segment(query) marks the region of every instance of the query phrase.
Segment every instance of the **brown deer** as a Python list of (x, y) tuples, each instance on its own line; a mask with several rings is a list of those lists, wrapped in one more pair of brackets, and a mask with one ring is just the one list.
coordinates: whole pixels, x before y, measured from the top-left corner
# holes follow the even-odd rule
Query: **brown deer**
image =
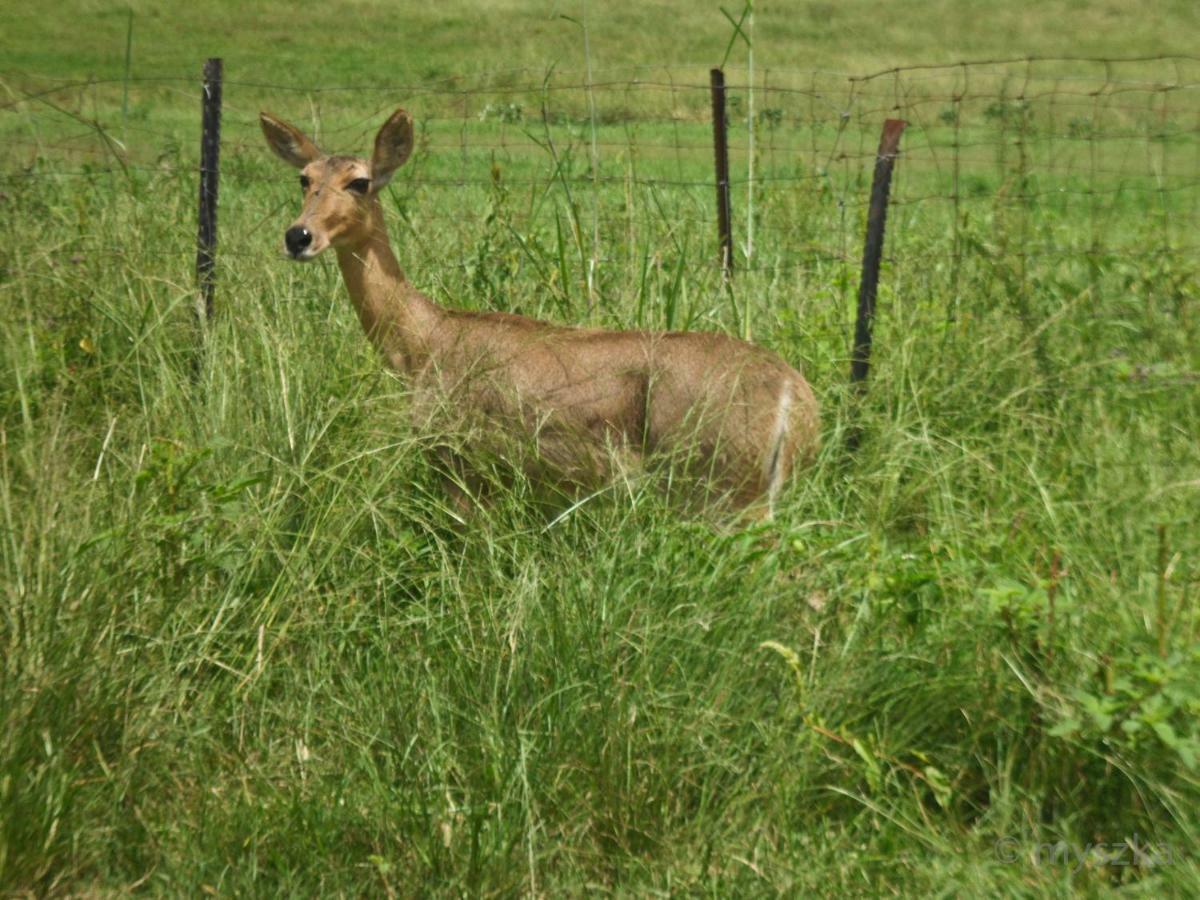
[(287, 256), (308, 261), (332, 246), (363, 329), (386, 361), (410, 385), (417, 429), (463, 438), (457, 450), (438, 451), (457, 479), (447, 478), (453, 500), (464, 512), (472, 506), (468, 495), (482, 485), (472, 455), (494, 453), (538, 484), (575, 490), (600, 488), (617, 475), (656, 458), (676, 462), (689, 477), (688, 500), (720, 501), (737, 509), (770, 516), (775, 497), (798, 461), (810, 461), (818, 447), (819, 411), (812, 390), (800, 373), (771, 351), (716, 333), (612, 331), (562, 326), (503, 312), (471, 312), (443, 308), (419, 292), (406, 278), (391, 250), (379, 193), (414, 149), (412, 116), (398, 108), (377, 132), (371, 159), (325, 154), (298, 129), (264, 112), (260, 116), (263, 133), (276, 155), (302, 171), (303, 211), (283, 236)]

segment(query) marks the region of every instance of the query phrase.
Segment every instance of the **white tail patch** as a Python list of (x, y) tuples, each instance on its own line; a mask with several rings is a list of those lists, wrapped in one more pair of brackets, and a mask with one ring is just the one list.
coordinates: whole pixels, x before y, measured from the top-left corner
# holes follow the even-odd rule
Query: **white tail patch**
[(770, 452), (767, 459), (765, 472), (768, 489), (768, 508), (773, 509), (775, 500), (782, 486), (787, 469), (783, 464), (783, 450), (788, 434), (792, 401), (792, 384), (790, 379), (784, 379), (779, 399), (775, 421), (771, 433)]

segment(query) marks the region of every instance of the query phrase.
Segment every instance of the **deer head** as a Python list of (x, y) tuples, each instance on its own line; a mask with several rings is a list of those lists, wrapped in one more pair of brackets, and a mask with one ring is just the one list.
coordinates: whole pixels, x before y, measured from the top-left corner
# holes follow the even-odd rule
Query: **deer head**
[(404, 109), (397, 109), (378, 131), (370, 160), (357, 157), (325, 154), (299, 129), (265, 112), (260, 114), (260, 123), (268, 144), (281, 159), (300, 170), (300, 183), (305, 197), (300, 215), (284, 233), (285, 252), (291, 259), (305, 261), (313, 259), (328, 247), (355, 248), (367, 243), (382, 221), (378, 196), (393, 174), (410, 156), (414, 142), (412, 118)]

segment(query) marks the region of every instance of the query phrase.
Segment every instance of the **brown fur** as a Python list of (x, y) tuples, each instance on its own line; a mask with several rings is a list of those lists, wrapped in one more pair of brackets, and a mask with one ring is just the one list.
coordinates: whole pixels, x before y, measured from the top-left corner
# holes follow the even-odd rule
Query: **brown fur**
[[(269, 145), (308, 179), (303, 210), (292, 228), (306, 228), (312, 239), (299, 258), (309, 259), (332, 245), (363, 329), (391, 367), (408, 378), (414, 393), (416, 426), (432, 433), (465, 435), (469, 448), (513, 460), (515, 445), (524, 444), (533, 452), (518, 455), (517, 465), (535, 481), (570, 488), (594, 488), (650, 458), (671, 459), (696, 476), (703, 502), (720, 496), (739, 509), (769, 502), (797, 463), (811, 459), (818, 446), (818, 404), (803, 376), (773, 352), (727, 336), (711, 333), (612, 331), (566, 327), (505, 313), (444, 310), (409, 284), (391, 251), (378, 193), (413, 150), (412, 118), (398, 109), (379, 131), (371, 160), (322, 154), (302, 132), (264, 113), (260, 120)], [(466, 477), (461, 455), (448, 451), (446, 460)], [(367, 192), (354, 191), (355, 179), (371, 179)]]

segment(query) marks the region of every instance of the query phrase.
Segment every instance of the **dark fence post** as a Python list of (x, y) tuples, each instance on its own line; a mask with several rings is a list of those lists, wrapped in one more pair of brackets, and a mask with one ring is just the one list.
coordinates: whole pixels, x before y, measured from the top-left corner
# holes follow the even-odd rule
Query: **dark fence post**
[[(879, 273), (881, 260), (891, 179), (901, 136), (907, 122), (896, 119), (887, 119), (884, 124), (873, 176), (863, 260), (851, 370), (851, 383), (860, 392), (865, 390), (865, 381), (868, 375)], [(849, 432), (848, 445), (852, 451), (858, 448), (862, 432), (855, 426)]]
[(711, 79), (712, 110), (717, 198), (719, 247), (723, 275), (727, 280), (731, 277), (733, 269), (733, 251), (730, 208), (730, 190), (725, 101), (725, 83), (722, 68), (713, 68), (710, 73)]
[(205, 61), (202, 100), (202, 126), (200, 170), (198, 247), (196, 268), (198, 284), (202, 300), (197, 306), (197, 314), (206, 320), (212, 319), (214, 309), (214, 270), (217, 239), (217, 217), (221, 113), (222, 59), (211, 58)]

